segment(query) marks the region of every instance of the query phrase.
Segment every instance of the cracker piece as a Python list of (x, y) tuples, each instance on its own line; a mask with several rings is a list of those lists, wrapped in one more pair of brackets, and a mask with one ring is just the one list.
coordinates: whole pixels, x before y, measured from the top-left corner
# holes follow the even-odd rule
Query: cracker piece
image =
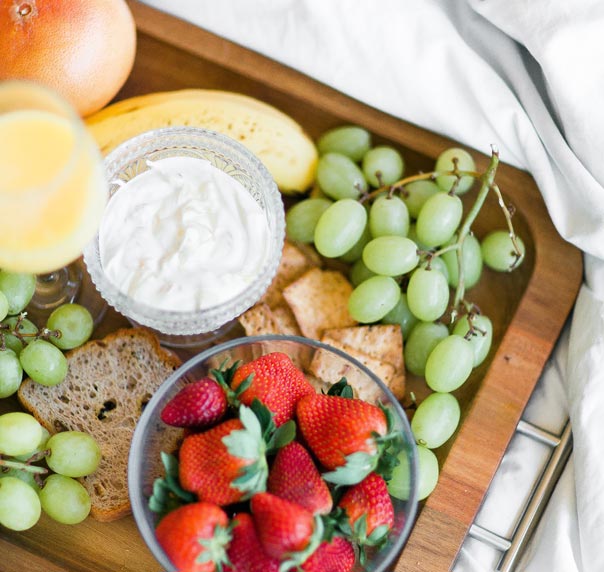
[(388, 383), (389, 388), (397, 399), (402, 402), (405, 396), (406, 382), (406, 376), (404, 368), (402, 370), (397, 372), (392, 379), (389, 384)]
[(267, 304), (262, 302), (257, 304), (239, 316), (238, 320), (245, 330), (246, 335), (251, 336), (269, 334), (282, 334), (281, 326), (271, 310)]
[[(317, 350), (309, 369), (312, 374), (330, 385), (345, 377), (353, 390), (355, 397), (374, 403), (379, 400), (381, 393), (377, 385), (358, 370), (335, 355), (323, 350)], [(361, 363), (388, 385), (397, 373), (393, 365), (372, 357), (358, 350), (327, 335), (321, 337), (322, 342), (342, 350)]]
[(393, 365), (397, 371), (404, 371), (403, 346), (403, 341), (401, 329), (399, 325), (381, 324), (365, 325), (347, 328), (331, 329), (323, 333), (332, 338), (348, 345), (363, 353), (375, 358), (389, 363)]
[(319, 339), (324, 330), (352, 326), (357, 323), (350, 315), (348, 311), (348, 300), (353, 288), (351, 284), (341, 272), (316, 268), (312, 268), (284, 289), (283, 296), (291, 308), (304, 336), (314, 339)]
[(300, 328), (290, 307), (285, 302), (271, 309), (273, 315), (283, 334), (301, 336), (302, 334)]
[(306, 378), (313, 387), (317, 393), (327, 393), (333, 384), (324, 380), (314, 376), (307, 373), (305, 376)]
[(285, 241), (279, 266), (275, 276), (264, 295), (262, 297), (260, 301), (266, 303), (271, 309), (284, 303), (282, 293), (283, 289), (298, 278), (315, 265), (308, 256), (297, 247), (290, 242)]

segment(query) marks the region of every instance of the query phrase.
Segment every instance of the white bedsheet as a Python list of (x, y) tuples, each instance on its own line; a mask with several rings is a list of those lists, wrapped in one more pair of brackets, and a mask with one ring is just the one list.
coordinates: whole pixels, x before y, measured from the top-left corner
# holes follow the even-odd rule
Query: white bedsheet
[[(147, 0), (146, 2), (289, 65), (368, 104), (489, 153), (491, 143), (499, 147), (502, 160), (530, 171), (536, 180), (558, 232), (585, 252), (586, 277), (572, 318), (538, 386), (527, 413), (534, 421), (555, 431), (567, 412), (571, 415), (575, 450), (520, 569), (535, 572), (604, 572), (604, 552), (600, 548), (604, 534), (604, 457), (601, 444), (604, 433), (604, 136), (604, 2), (600, 0), (259, 0)], [(521, 482), (533, 456), (525, 446), (514, 446), (491, 491), (485, 518), (496, 524), (514, 500), (516, 482)], [(457, 562), (456, 572), (492, 570), (493, 562), (470, 541)]]

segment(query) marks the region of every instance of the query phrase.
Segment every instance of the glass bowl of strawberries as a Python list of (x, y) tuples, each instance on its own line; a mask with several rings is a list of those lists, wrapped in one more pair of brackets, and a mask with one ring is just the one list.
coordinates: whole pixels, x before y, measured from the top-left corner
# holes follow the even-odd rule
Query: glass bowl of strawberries
[(329, 572), (388, 571), (402, 550), (411, 531), (417, 507), (417, 466), (415, 442), (405, 412), (386, 385), (359, 362), (337, 348), (303, 337), (270, 335), (240, 338), (207, 349), (184, 364), (167, 379), (145, 407), (132, 439), (128, 470), (128, 484), (133, 513), (141, 535), (164, 571), (195, 572), (262, 570), (266, 572), (296, 570)]

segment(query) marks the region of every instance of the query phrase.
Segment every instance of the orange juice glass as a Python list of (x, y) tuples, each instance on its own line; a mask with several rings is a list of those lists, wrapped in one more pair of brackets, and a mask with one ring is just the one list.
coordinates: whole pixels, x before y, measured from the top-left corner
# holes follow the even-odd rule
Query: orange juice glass
[(102, 162), (98, 149), (75, 112), (54, 94), (36, 85), (23, 82), (6, 82), (0, 85), (0, 267), (10, 271), (38, 273), (52, 272), (79, 257), (84, 246), (95, 234), (107, 198), (107, 184), (104, 178)]
[(102, 158), (96, 145), (79, 117), (69, 105), (55, 94), (36, 84), (20, 81), (0, 82), (0, 268), (10, 271), (39, 274), (40, 296), (50, 298), (39, 303), (53, 305), (54, 298), (61, 294), (60, 303), (67, 301), (64, 290), (67, 285), (73, 290), (66, 297), (73, 298), (78, 286), (79, 277), (68, 271), (69, 265), (80, 256), (84, 246), (95, 234), (107, 199), (108, 187), (104, 174)]

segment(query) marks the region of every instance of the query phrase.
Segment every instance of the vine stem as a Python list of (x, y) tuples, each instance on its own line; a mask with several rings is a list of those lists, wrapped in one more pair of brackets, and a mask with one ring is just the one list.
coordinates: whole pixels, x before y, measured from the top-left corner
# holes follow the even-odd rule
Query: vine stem
[(440, 176), (454, 176), (459, 179), (462, 177), (467, 176), (475, 178), (479, 178), (481, 173), (473, 171), (463, 171), (455, 169), (454, 170), (444, 171), (433, 171), (414, 175), (403, 178), (396, 182), (390, 185), (382, 186), (362, 196), (361, 199), (363, 202), (374, 198), (378, 195), (384, 192), (392, 193), (395, 190), (400, 190), (407, 184), (422, 180), (433, 180)]
[(499, 151), (493, 147), (491, 156), (491, 160), (488, 168), (481, 178), (482, 184), (475, 201), (463, 222), (456, 241), (457, 249), (458, 277), (458, 283), (455, 294), (452, 319), (455, 319), (455, 314), (460, 303), (464, 298), (465, 292), (465, 285), (463, 267), (463, 243), (470, 232), (471, 228), (483, 205), (489, 192), (494, 186), (494, 181), (499, 161)]
[(0, 467), (6, 467), (10, 469), (14, 469), (23, 470), (35, 474), (40, 474), (40, 475), (48, 473), (48, 469), (38, 466), (29, 464), (24, 462), (14, 461), (6, 459), (0, 459)]
[(493, 183), (492, 188), (497, 196), (499, 204), (504, 214), (508, 228), (510, 237), (516, 256), (516, 260), (509, 270), (515, 268), (521, 259), (522, 255), (513, 226), (512, 219), (512, 214), (505, 204), (502, 194), (497, 184)]

